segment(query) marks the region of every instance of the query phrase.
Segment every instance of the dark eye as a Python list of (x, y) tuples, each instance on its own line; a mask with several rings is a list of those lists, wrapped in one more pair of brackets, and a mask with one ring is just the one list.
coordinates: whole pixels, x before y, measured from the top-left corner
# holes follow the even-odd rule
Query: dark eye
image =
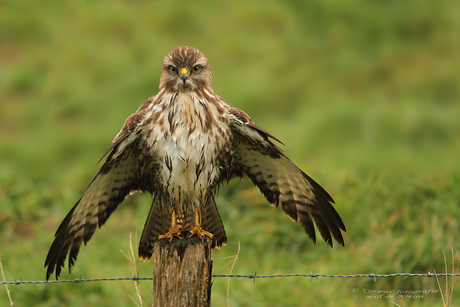
[(193, 72), (195, 73), (199, 73), (201, 71), (202, 67), (201, 65), (195, 65), (193, 68)]
[(168, 67), (168, 68), (170, 72), (170, 73), (175, 74), (177, 73), (177, 68), (171, 65)]

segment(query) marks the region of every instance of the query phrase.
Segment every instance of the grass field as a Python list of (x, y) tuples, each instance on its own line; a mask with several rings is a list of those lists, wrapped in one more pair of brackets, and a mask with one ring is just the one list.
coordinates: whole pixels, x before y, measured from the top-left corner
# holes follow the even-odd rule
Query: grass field
[[(214, 90), (230, 104), (246, 111), (255, 121), (285, 143), (284, 150), (293, 161), (331, 193), (347, 228), (345, 247), (330, 248), (321, 240), (314, 246), (299, 226), (288, 219), (280, 209), (273, 209), (248, 179), (221, 187), (217, 200), (230, 243), (213, 254), (215, 274), (230, 274), (230, 266), (226, 266), (240, 250), (232, 274), (365, 274), (445, 272), (444, 252), (451, 273), (451, 248), (458, 271), (460, 184), (460, 6), (454, 1), (263, 1), (134, 1), (2, 1), (0, 12), (0, 256), (7, 280), (44, 280), (44, 260), (58, 225), (80, 196), (98, 168), (96, 164), (128, 116), (157, 91), (163, 57), (176, 46), (191, 45), (203, 51), (212, 65)], [(230, 279), (215, 279), (212, 294), (213, 306), (243, 306), (395, 306), (443, 306), (437, 283), (431, 278), (398, 277), (390, 278), (317, 279), (299, 278), (257, 279)], [(137, 245), (151, 202), (151, 195), (136, 195), (128, 198), (82, 250), (72, 274), (63, 273), (61, 279), (132, 277), (132, 265), (122, 251), (129, 253), (130, 235)], [(132, 281), (115, 282), (9, 286), (15, 306), (135, 306), (136, 292)], [(369, 291), (435, 291), (420, 298), (369, 298)], [(140, 263), (139, 277), (151, 277), (151, 262)], [(452, 307), (460, 304), (459, 282), (453, 290)], [(141, 294), (150, 302), (149, 282), (141, 282)], [(0, 286), (0, 306), (9, 305), (6, 289)]]

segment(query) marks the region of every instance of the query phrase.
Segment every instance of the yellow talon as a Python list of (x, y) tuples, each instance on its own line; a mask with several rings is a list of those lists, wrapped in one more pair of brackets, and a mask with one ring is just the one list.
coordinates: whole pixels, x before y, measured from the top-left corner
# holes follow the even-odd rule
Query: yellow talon
[(213, 234), (201, 228), (200, 223), (199, 215), (198, 212), (195, 212), (195, 217), (194, 224), (192, 224), (191, 228), (190, 226), (189, 235), (186, 237), (189, 238), (194, 235), (198, 235), (197, 236), (202, 239), (204, 235), (212, 240), (213, 240), (214, 236)]
[(214, 236), (213, 234), (209, 232), (204, 230), (198, 225), (192, 225), (187, 238), (189, 238), (195, 234), (196, 235), (200, 238), (202, 238), (205, 236), (213, 240)]
[(171, 242), (174, 237), (179, 237), (177, 238), (182, 239), (181, 234), (182, 230), (182, 226), (178, 224), (177, 223), (175, 210), (173, 208), (171, 216), (171, 226), (169, 230), (166, 234), (160, 235), (158, 236), (158, 240), (164, 239), (168, 239)]
[(168, 239), (170, 241), (175, 237), (182, 239), (181, 235), (180, 237), (182, 231), (182, 227), (181, 226), (176, 224), (177, 225), (171, 226), (171, 227), (168, 232), (168, 233), (161, 235), (158, 236), (158, 240), (164, 239)]

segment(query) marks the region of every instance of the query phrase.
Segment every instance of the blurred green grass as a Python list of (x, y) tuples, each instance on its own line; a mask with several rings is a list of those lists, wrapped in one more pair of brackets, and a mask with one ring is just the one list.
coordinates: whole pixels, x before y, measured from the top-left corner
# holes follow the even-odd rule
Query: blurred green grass
[[(330, 192), (347, 227), (346, 247), (330, 249), (322, 241), (313, 246), (298, 224), (292, 223), (279, 209), (273, 210), (248, 180), (221, 187), (217, 202), (229, 237), (229, 244), (214, 253), (214, 273), (229, 274), (228, 257), (236, 254), (240, 242), (241, 249), (233, 274), (325, 273), (340, 274), (444, 271), (443, 251), (458, 250), (458, 218), (460, 169), (458, 159), (460, 148), (460, 39), (460, 6), (454, 1), (361, 2), (357, 1), (236, 1), (229, 3), (212, 1), (118, 2), (95, 1), (63, 2), (23, 0), (2, 2), (0, 12), (0, 160), (0, 254), (7, 279), (42, 280), (45, 275), (43, 263), (57, 226), (79, 197), (98, 168), (95, 164), (108, 147), (124, 121), (143, 101), (157, 92), (162, 59), (172, 49), (181, 45), (192, 45), (202, 50), (209, 59), (213, 73), (215, 91), (230, 104), (248, 112), (256, 122), (287, 144), (283, 149), (297, 164)], [(365, 294), (352, 292), (352, 288), (386, 290), (425, 290), (437, 287), (430, 278), (399, 278), (378, 279), (321, 279), (312, 281), (300, 278), (260, 280), (230, 280), (230, 306), (305, 306), (314, 302), (324, 306), (393, 305), (391, 299), (367, 299)], [(119, 250), (128, 251), (130, 233), (140, 234), (151, 202), (150, 195), (136, 195), (127, 200), (81, 252), (72, 275), (65, 273), (62, 278), (120, 277), (131, 275), (130, 263)], [(133, 306), (134, 286), (128, 282), (110, 283), (33, 285), (10, 287), (16, 305)], [(227, 279), (215, 279), (211, 301), (217, 306), (226, 304)], [(395, 299), (402, 306), (429, 306), (442, 304), (439, 295), (432, 294), (418, 300)], [(150, 276), (150, 263), (143, 263), (141, 275)], [(0, 288), (0, 303), (8, 304), (5, 289)], [(149, 284), (143, 283), (142, 294), (149, 300)], [(457, 286), (454, 292), (454, 304), (460, 300)]]

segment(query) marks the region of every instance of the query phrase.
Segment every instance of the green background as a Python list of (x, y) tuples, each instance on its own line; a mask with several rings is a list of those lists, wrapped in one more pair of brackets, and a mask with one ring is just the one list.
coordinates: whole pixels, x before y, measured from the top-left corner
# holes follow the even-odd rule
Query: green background
[[(293, 1), (19, 1), (0, 1), (0, 255), (7, 280), (44, 280), (44, 260), (59, 223), (81, 195), (98, 168), (97, 162), (125, 121), (148, 97), (157, 94), (162, 58), (176, 46), (191, 45), (204, 52), (212, 67), (214, 91), (231, 105), (243, 109), (260, 125), (285, 143), (284, 151), (294, 162), (330, 192), (347, 227), (345, 247), (330, 248), (321, 240), (314, 246), (299, 225), (289, 220), (280, 209), (273, 209), (248, 179), (222, 186), (217, 201), (230, 243), (213, 254), (214, 274), (229, 274), (232, 257), (240, 250), (232, 274), (364, 274), (445, 272), (444, 251), (450, 273), (453, 248), (455, 263), (459, 263), (460, 147), (460, 6), (457, 1)], [(341, 279), (293, 277), (251, 280), (215, 278), (212, 290), (212, 306), (243, 306), (397, 306), (442, 306), (438, 284), (431, 278), (406, 277)], [(126, 200), (81, 252), (72, 274), (62, 273), (61, 279), (132, 277), (132, 263), (121, 251), (129, 253), (131, 235), (136, 246), (150, 206), (151, 195), (135, 195)], [(9, 286), (15, 306), (136, 306), (137, 296), (132, 281), (62, 284)], [(364, 289), (396, 292), (400, 290), (438, 290), (421, 298), (370, 298)], [(151, 262), (138, 264), (140, 277), (151, 277)], [(141, 282), (141, 295), (151, 302), (150, 282)], [(0, 306), (9, 305), (5, 287), (0, 286)], [(460, 294), (455, 286), (453, 304), (459, 304)]]

